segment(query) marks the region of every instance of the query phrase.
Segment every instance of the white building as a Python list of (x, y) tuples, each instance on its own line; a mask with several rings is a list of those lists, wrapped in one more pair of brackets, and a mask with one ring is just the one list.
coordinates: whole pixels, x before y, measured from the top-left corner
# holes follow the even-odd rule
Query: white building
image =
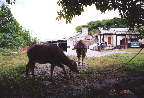
[[(139, 32), (133, 32), (129, 31), (129, 28), (110, 28), (109, 30), (105, 30), (101, 29), (101, 30), (98, 37), (99, 41), (99, 43), (103, 42), (103, 41), (107, 43), (107, 46), (111, 46), (126, 45), (124, 44), (128, 45), (126, 43), (128, 43), (132, 42), (130, 41), (130, 37), (132, 39), (133, 38), (138, 39)], [(125, 40), (126, 42), (125, 44)]]
[(83, 40), (86, 41), (86, 42), (88, 46), (96, 42), (97, 42), (96, 37), (97, 35), (96, 34), (92, 35), (89, 35), (88, 32), (88, 26), (82, 26), (82, 32), (78, 32), (78, 34), (69, 38), (67, 41), (67, 45), (68, 47), (69, 45), (72, 50), (74, 48), (74, 44), (75, 46), (76, 44), (79, 40)]

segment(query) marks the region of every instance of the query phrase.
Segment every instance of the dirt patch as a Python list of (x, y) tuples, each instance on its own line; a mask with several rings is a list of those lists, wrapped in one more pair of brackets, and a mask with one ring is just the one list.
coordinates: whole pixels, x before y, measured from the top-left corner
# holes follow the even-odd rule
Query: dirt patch
[(17, 53), (26, 53), (28, 48), (30, 47), (27, 46), (19, 50), (18, 51)]
[[(66, 65), (65, 68), (66, 69), (68, 76), (69, 74), (69, 80), (67, 80), (64, 78), (64, 74), (62, 69), (58, 67), (55, 67), (53, 76), (54, 82), (49, 82), (48, 77), (49, 79), (50, 73), (50, 64), (43, 64), (41, 65), (36, 67), (35, 70), (35, 74), (39, 75), (37, 76), (38, 80), (41, 79), (44, 81), (44, 84), (47, 90), (45, 90), (50, 92), (45, 92), (45, 97), (78, 97), (82, 98), (83, 97), (87, 97), (110, 98), (116, 98), (114, 97), (121, 98), (140, 98), (143, 96), (144, 90), (144, 83), (141, 81), (144, 81), (144, 77), (140, 77), (134, 78), (133, 76), (131, 77), (127, 74), (122, 74), (124, 73), (120, 71), (118, 72), (109, 73), (91, 72), (87, 72), (88, 69), (90, 69), (86, 66), (78, 66), (78, 69), (83, 73), (78, 74), (73, 72), (70, 72), (68, 67)], [(121, 74), (121, 77), (116, 77), (115, 75), (116, 73)], [(136, 84), (139, 83), (139, 85), (134, 85), (132, 84)]]

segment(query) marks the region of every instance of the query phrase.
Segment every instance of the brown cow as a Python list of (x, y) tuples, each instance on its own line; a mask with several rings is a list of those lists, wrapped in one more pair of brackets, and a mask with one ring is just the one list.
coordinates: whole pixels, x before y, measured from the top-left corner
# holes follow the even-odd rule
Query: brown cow
[(78, 60), (78, 65), (80, 65), (80, 58), (82, 55), (82, 65), (85, 64), (84, 62), (87, 51), (87, 47), (86, 43), (82, 40), (81, 40), (77, 43), (76, 48), (76, 49)]
[(29, 61), (27, 65), (26, 66), (26, 77), (28, 77), (28, 72), (31, 67), (33, 78), (34, 76), (34, 70), (35, 64), (36, 62), (41, 64), (50, 63), (51, 65), (51, 76), (50, 78), (52, 81), (53, 77), (53, 71), (55, 66), (58, 66), (62, 68), (64, 72), (65, 77), (66, 76), (66, 72), (64, 66), (65, 65), (69, 67), (70, 69), (71, 70), (78, 73), (80, 71), (77, 69), (77, 65), (75, 61), (71, 60), (65, 55), (60, 47), (53, 45), (39, 44), (35, 44), (31, 46), (30, 46), (27, 51), (27, 55), (29, 59)]

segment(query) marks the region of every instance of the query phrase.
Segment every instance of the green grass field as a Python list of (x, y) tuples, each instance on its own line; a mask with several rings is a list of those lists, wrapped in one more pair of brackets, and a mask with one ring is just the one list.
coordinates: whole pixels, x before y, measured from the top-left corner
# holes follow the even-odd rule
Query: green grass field
[[(25, 70), (28, 59), (26, 53), (24, 54), (10, 54), (11, 50), (5, 49), (0, 49), (0, 74), (0, 88), (1, 86), (0, 95), (3, 97), (32, 97), (30, 98), (37, 97), (43, 97), (47, 96), (51, 97), (55, 97), (59, 96), (62, 97), (64, 96), (59, 94), (70, 91), (64, 86), (68, 86), (66, 85), (71, 83), (65, 81), (63, 81), (67, 83), (62, 83), (63, 87), (55, 88), (55, 90), (47, 89), (48, 88), (53, 88), (53, 85), (44, 86), (44, 81), (40, 79), (37, 79), (37, 81), (33, 81), (31, 77), (29, 80), (26, 80), (25, 75), (26, 74), (21, 72), (25, 71)], [(92, 80), (92, 78), (98, 81), (100, 81), (103, 79), (109, 78), (113, 78), (117, 77), (121, 79), (123, 77), (127, 77), (127, 75), (135, 77), (139, 75), (143, 76), (144, 72), (144, 50), (138, 55), (130, 62), (126, 65), (125, 65), (130, 59), (136, 55), (136, 54), (140, 49), (141, 48), (136, 49), (128, 49), (123, 51), (132, 52), (136, 52), (134, 53), (128, 54), (129, 53), (123, 54), (115, 54), (103, 57), (92, 57), (86, 58), (86, 64), (89, 68), (88, 70), (81, 72), (83, 74), (79, 74), (78, 77), (74, 77), (75, 80), (71, 79), (68, 81), (78, 81), (81, 83), (82, 80), (88, 80), (88, 81)], [(86, 86), (86, 92), (89, 88), (93, 89), (96, 87)], [(75, 60), (78, 58), (75, 56), (68, 56), (72, 59)], [(73, 91), (68, 95), (64, 95), (67, 96), (72, 97), (77, 96), (71, 94)], [(110, 88), (108, 89), (104, 89), (105, 93), (109, 93)], [(94, 90), (99, 91), (99, 88)], [(98, 95), (94, 95), (98, 98), (99, 98)], [(74, 89), (73, 87), (70, 88)], [(98, 75), (101, 74), (101, 76)], [(73, 86), (75, 85), (70, 85)]]

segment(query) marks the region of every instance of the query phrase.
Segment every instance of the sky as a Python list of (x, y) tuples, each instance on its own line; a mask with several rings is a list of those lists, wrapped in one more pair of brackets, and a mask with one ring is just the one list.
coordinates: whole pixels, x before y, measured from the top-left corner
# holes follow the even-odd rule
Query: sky
[(94, 5), (90, 6), (84, 8), (84, 12), (81, 15), (77, 16), (77, 15), (72, 19), (71, 24), (66, 24), (66, 20), (64, 19), (59, 20), (61, 21), (56, 20), (57, 15), (58, 17), (57, 11), (59, 11), (62, 9), (61, 6), (58, 6), (57, 3), (58, 0), (51, 0), (49, 3), (49, 0), (16, 0), (16, 4), (10, 5), (9, 6), (11, 9), (12, 13), (14, 17), (19, 23), (22, 26), (26, 29), (28, 30), (29, 28), (30, 33), (33, 38), (36, 37), (41, 41), (52, 40), (60, 39), (64, 38), (68, 38), (77, 34), (75, 28), (78, 26), (82, 25), (86, 25), (88, 22), (93, 21), (101, 20), (106, 19), (111, 19), (115, 17), (120, 17), (119, 14), (118, 10), (114, 11), (106, 11), (105, 14), (100, 14), (102, 13), (98, 10), (96, 10), (96, 8)]

